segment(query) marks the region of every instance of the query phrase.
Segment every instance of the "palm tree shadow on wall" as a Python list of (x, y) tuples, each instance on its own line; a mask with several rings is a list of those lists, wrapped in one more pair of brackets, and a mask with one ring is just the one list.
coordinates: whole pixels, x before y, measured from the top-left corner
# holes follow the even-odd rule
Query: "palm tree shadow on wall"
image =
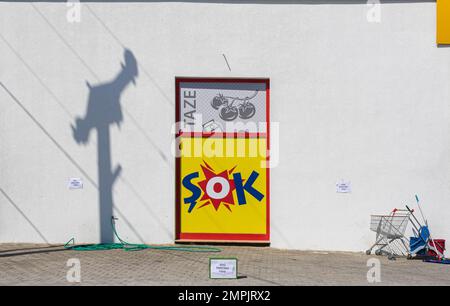
[(93, 86), (87, 82), (89, 93), (87, 104), (87, 111), (83, 118), (77, 117), (75, 122), (75, 126), (71, 125), (74, 140), (80, 145), (84, 145), (88, 144), (91, 131), (96, 129), (97, 135), (97, 152), (98, 174), (100, 237), (101, 243), (108, 243), (114, 240), (111, 224), (111, 218), (113, 214), (113, 186), (115, 182), (120, 174), (122, 169), (120, 163), (112, 170), (111, 159), (111, 148), (110, 129), (111, 125), (116, 124), (119, 128), (123, 121), (123, 117), (120, 100), (122, 94), (130, 83), (136, 84), (135, 81), (138, 75), (138, 71), (136, 58), (130, 50), (125, 49), (124, 54), (124, 61), (121, 65), (121, 69), (114, 79), (111, 81)]

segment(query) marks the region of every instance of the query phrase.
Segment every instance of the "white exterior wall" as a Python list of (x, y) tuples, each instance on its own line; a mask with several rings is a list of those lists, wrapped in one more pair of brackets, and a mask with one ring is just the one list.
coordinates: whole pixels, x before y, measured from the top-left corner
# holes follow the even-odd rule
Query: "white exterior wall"
[[(381, 8), (381, 23), (369, 23), (366, 19), (368, 8), (363, 0), (352, 4), (334, 3), (330, 0), (320, 4), (220, 3), (187, 2), (91, 3), (82, 5), (81, 23), (67, 23), (65, 3), (0, 3), (0, 81), (42, 126), (60, 147), (49, 138), (1, 86), (0, 93), (0, 242), (41, 242), (62, 243), (75, 236), (77, 242), (95, 242), (99, 240), (98, 191), (85, 175), (97, 181), (96, 134), (92, 134), (88, 146), (79, 146), (73, 139), (70, 124), (85, 113), (88, 89), (84, 81), (94, 84), (111, 80), (119, 70), (123, 55), (123, 45), (134, 53), (140, 66), (140, 74), (136, 86), (127, 87), (122, 97), (122, 105), (127, 111), (121, 128), (112, 127), (112, 165), (122, 164), (123, 172), (114, 189), (115, 206), (119, 209), (119, 231), (125, 240), (152, 243), (172, 243), (174, 236), (174, 161), (170, 154), (172, 139), (171, 128), (174, 118), (174, 76), (229, 77), (269, 77), (271, 81), (271, 119), (280, 123), (280, 163), (271, 172), (271, 246), (283, 248), (360, 251), (367, 248), (375, 237), (368, 229), (370, 214), (387, 212), (406, 203), (414, 205), (414, 193), (420, 196), (435, 237), (450, 239), (450, 48), (437, 48), (435, 42), (435, 2), (411, 2), (383, 4)], [(342, 178), (352, 182), (352, 194), (336, 194), (335, 183)], [(70, 177), (83, 177), (84, 190), (69, 190), (66, 183)], [(61, 148), (84, 170), (85, 174), (62, 152)], [(226, 55), (231, 67), (230, 72), (221, 54)], [(168, 158), (165, 162), (158, 149)]]

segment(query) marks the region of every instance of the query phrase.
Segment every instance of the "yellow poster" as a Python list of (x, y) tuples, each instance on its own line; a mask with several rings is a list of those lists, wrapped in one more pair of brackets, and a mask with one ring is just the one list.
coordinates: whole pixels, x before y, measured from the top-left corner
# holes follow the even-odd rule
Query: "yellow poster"
[[(181, 142), (182, 153), (181, 168), (181, 233), (259, 234), (265, 234), (267, 230), (266, 226), (267, 214), (266, 195), (267, 175), (265, 150), (266, 144), (266, 139), (238, 138), (231, 139), (215, 138), (184, 138)], [(203, 148), (201, 156), (194, 156), (192, 148), (196, 140), (200, 140)], [(235, 149), (229, 151), (231, 157), (223, 156), (215, 157), (206, 155), (226, 155), (227, 146)], [(208, 153), (208, 148), (215, 148), (214, 152)]]

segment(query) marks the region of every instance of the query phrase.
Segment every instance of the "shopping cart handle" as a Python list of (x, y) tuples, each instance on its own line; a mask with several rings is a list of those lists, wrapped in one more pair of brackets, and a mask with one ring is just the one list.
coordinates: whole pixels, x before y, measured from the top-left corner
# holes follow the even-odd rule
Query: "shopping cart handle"
[(416, 202), (419, 202), (419, 199), (417, 195), (416, 196), (415, 194)]
[(409, 205), (405, 205), (408, 211), (412, 213), (414, 212), (414, 209), (411, 209), (407, 206)]

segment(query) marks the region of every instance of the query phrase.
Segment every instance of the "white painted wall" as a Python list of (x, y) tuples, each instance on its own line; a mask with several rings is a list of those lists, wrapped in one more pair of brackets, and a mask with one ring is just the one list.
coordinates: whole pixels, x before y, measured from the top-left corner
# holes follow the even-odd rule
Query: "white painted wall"
[[(112, 133), (113, 164), (122, 164), (122, 177), (115, 186), (115, 205), (120, 210), (119, 231), (126, 240), (153, 243), (171, 243), (174, 235), (174, 163), (170, 155), (172, 137), (170, 130), (174, 117), (174, 76), (267, 77), (271, 78), (271, 119), (280, 122), (280, 165), (271, 171), (271, 208), (272, 246), (283, 248), (341, 250), (365, 250), (375, 237), (368, 229), (370, 213), (387, 213), (392, 208), (414, 203), (414, 194), (419, 194), (435, 236), (450, 239), (450, 107), (450, 49), (435, 47), (435, 2), (382, 4), (381, 23), (368, 23), (366, 19), (368, 8), (365, 3), (339, 4), (327, 1), (321, 4), (195, 3), (156, 2), (144, 3), (83, 3), (81, 24), (66, 22), (66, 3), (0, 3), (0, 81), (23, 105), (51, 136), (95, 182), (97, 178), (95, 133), (88, 146), (79, 146), (73, 140), (70, 126), (76, 116), (84, 115), (88, 90), (84, 80), (94, 83), (109, 81), (119, 71), (124, 45), (135, 53), (141, 70), (136, 87), (128, 87), (121, 102), (128, 113), (120, 130), (114, 126)], [(97, 191), (87, 178), (38, 127), (4, 89), (0, 89), (0, 242), (42, 242), (61, 243), (74, 236), (78, 242), (98, 242), (98, 204)], [(337, 195), (334, 183), (342, 178), (352, 181), (353, 193)], [(67, 190), (67, 179), (81, 176), (86, 184), (83, 190)], [(232, 70), (228, 70), (222, 54), (226, 54)], [(168, 163), (162, 159), (155, 146), (167, 156)], [(125, 223), (125, 219), (133, 226), (134, 231)]]

